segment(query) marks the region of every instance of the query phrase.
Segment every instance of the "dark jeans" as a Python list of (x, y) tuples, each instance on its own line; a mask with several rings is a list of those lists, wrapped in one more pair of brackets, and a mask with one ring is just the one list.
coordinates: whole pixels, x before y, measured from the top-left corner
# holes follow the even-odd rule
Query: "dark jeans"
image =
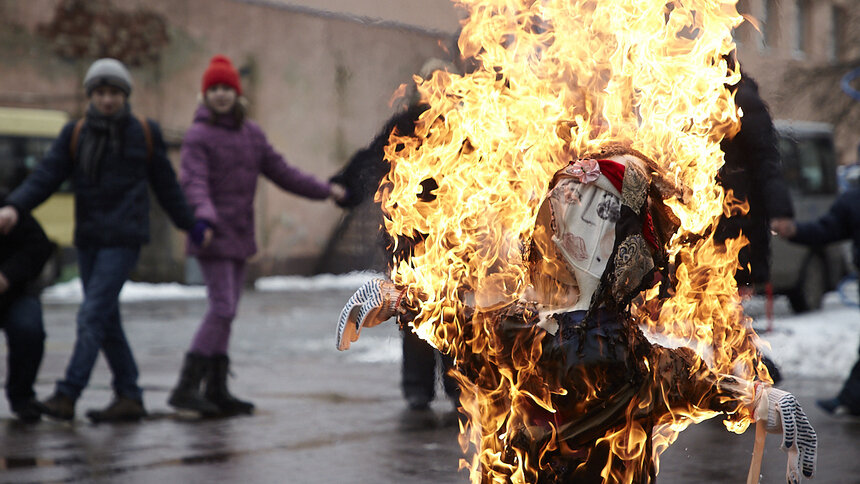
[(841, 403), (848, 407), (852, 413), (856, 413), (860, 412), (860, 358), (858, 358), (853, 367), (838, 396)]
[(453, 367), (453, 359), (441, 353), (409, 329), (403, 329), (403, 346), (402, 387), (404, 397), (410, 406), (420, 407), (428, 404), (435, 398), (437, 355), (442, 359), (442, 379), (445, 392), (454, 404), (458, 404), (459, 388), (455, 379), (448, 375), (448, 370)]
[[(848, 407), (852, 413), (856, 413), (860, 412), (860, 358), (858, 358), (853, 367), (838, 396), (839, 401), (844, 405)], [(860, 291), (860, 285), (858, 285), (858, 291)]]
[(41, 304), (37, 296), (25, 295), (14, 300), (0, 317), (0, 324), (6, 333), (8, 352), (6, 394), (11, 406), (15, 406), (35, 397), (33, 387), (42, 359), (44, 351), (45, 332), (43, 324)]
[(80, 277), (83, 285), (84, 298), (77, 316), (77, 335), (72, 355), (66, 370), (65, 379), (57, 382), (57, 391), (76, 399), (87, 385), (100, 350), (103, 352), (113, 376), (112, 386), (116, 394), (135, 399), (142, 399), (142, 389), (137, 385), (138, 369), (121, 324), (119, 301), (120, 291), (137, 262), (140, 250), (136, 247), (109, 247), (105, 248), (77, 248)]

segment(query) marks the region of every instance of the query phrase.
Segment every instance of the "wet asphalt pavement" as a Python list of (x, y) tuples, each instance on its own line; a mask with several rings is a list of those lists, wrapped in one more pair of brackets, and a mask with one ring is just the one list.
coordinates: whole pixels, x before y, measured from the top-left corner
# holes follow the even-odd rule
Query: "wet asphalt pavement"
[[(174, 412), (165, 404), (184, 353), (206, 304), (203, 300), (124, 303), (124, 323), (139, 365), (149, 419), (137, 424), (91, 425), (83, 416), (87, 409), (106, 405), (111, 397), (107, 365), (100, 359), (87, 390), (77, 404), (77, 418), (72, 424), (46, 420), (26, 426), (13, 419), (5, 402), (0, 405), (0, 483), (49, 483), (58, 482), (115, 483), (468, 483), (468, 472), (457, 469), (461, 454), (455, 426), (450, 425), (451, 404), (441, 398), (434, 402), (432, 419), (407, 419), (399, 387), (400, 336), (392, 323), (365, 331), (349, 352), (336, 352), (333, 335), (337, 313), (352, 291), (304, 292), (249, 292), (245, 294), (234, 329), (230, 352), (233, 362), (232, 391), (258, 405), (254, 416), (200, 421)], [(661, 458), (658, 483), (745, 483), (753, 442), (753, 430), (740, 436), (727, 432), (719, 421), (713, 420), (688, 428)], [(786, 380), (779, 386), (796, 394), (819, 434), (818, 476), (811, 482), (860, 484), (860, 420), (837, 419), (823, 414), (814, 406), (814, 399), (837, 392), (840, 380)], [(47, 303), (44, 311), (49, 340), (36, 391), (43, 399), (53, 391), (53, 382), (61, 376), (73, 345), (76, 304)], [(779, 436), (770, 435), (767, 441), (762, 483), (785, 483), (785, 454), (779, 450)], [(5, 374), (5, 346), (0, 370)]]

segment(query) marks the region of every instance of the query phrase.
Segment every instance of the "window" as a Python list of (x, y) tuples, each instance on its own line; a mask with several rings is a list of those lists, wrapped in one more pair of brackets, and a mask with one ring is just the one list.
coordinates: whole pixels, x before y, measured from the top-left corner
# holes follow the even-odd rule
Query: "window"
[(847, 23), (848, 14), (843, 7), (833, 6), (831, 9), (831, 24), (829, 45), (828, 51), (828, 55), (831, 61), (840, 61), (842, 56), (841, 53), (846, 50), (847, 34)]
[(808, 54), (810, 51), (810, 45), (812, 37), (811, 33), (812, 19), (812, 8), (810, 0), (797, 0), (795, 12), (796, 14), (794, 40), (794, 49), (797, 54)]
[(777, 0), (766, 0), (764, 3), (764, 10), (762, 16), (762, 20), (764, 27), (764, 32), (763, 47), (768, 48), (773, 48), (777, 47), (781, 29), (780, 24), (778, 2)]
[(811, 195), (835, 193), (837, 188), (835, 173), (836, 162), (834, 148), (831, 140), (826, 137), (813, 136), (809, 137), (802, 135), (787, 136), (783, 135), (779, 140), (779, 149), (782, 161), (783, 176), (789, 187), (803, 194)]
[[(749, 41), (751, 37), (751, 26), (748, 21), (744, 20), (741, 24), (732, 31), (733, 38), (736, 44), (741, 44)], [(748, 0), (739, 0), (736, 6), (736, 8), (739, 14), (748, 16), (751, 14), (750, 9), (748, 4)]]

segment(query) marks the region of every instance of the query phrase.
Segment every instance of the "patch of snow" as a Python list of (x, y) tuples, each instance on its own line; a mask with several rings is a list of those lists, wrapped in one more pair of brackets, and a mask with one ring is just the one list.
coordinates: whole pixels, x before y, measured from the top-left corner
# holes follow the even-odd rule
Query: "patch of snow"
[(858, 357), (858, 344), (860, 344), (860, 311), (855, 307), (845, 306), (837, 293), (830, 293), (825, 300), (821, 310), (797, 315), (782, 315), (776, 317), (771, 331), (767, 332), (766, 323), (762, 317), (753, 324), (763, 342), (763, 352), (772, 358), (784, 376), (807, 378), (833, 378), (841, 380), (846, 379), (852, 366)]
[(308, 277), (304, 276), (277, 276), (260, 278), (255, 281), (255, 289), (259, 291), (306, 291), (329, 290), (352, 290), (356, 289), (369, 280), (376, 278), (386, 278), (382, 273), (368, 271), (354, 271), (349, 273), (337, 275), (333, 274), (322, 274)]
[[(176, 283), (143, 283), (128, 281), (124, 285), (120, 295), (120, 302), (129, 302), (155, 300), (201, 299), (206, 297), (205, 286), (189, 286)], [(83, 293), (80, 279), (76, 278), (67, 282), (48, 287), (43, 293), (44, 302), (61, 303), (80, 303), (83, 298)]]
[(402, 359), (402, 343), (400, 337), (364, 337), (352, 344), (347, 353), (349, 359), (361, 363), (399, 363)]
[[(324, 274), (309, 277), (299, 276), (280, 276), (261, 278), (255, 281), (255, 289), (259, 291), (311, 291), (334, 290), (355, 290), (365, 282), (374, 278), (385, 278), (383, 274), (366, 271), (356, 271), (344, 275)], [(206, 288), (201, 285), (190, 286), (177, 283), (144, 283), (127, 281), (120, 294), (120, 302), (129, 302), (153, 300), (201, 299), (206, 297)], [(46, 288), (42, 295), (45, 302), (60, 303), (81, 303), (83, 295), (80, 278)]]

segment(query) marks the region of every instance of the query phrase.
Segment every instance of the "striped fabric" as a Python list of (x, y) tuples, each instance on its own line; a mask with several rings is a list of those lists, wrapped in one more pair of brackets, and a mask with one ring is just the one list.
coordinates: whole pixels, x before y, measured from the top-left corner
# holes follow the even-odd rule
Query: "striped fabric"
[(381, 288), (384, 281), (380, 279), (372, 279), (361, 286), (350, 298), (342, 310), (339, 317), (336, 334), (336, 346), (338, 350), (343, 351), (349, 349), (351, 343), (357, 340), (362, 327), (366, 321), (372, 321), (383, 307), (384, 300)]
[(796, 484), (801, 482), (802, 477), (813, 478), (817, 457), (817, 435), (796, 398), (793, 394), (774, 388), (768, 388), (767, 393), (768, 403), (767, 430), (772, 433), (782, 432), (783, 439), (780, 447), (788, 453), (788, 458), (786, 479), (789, 484)]

